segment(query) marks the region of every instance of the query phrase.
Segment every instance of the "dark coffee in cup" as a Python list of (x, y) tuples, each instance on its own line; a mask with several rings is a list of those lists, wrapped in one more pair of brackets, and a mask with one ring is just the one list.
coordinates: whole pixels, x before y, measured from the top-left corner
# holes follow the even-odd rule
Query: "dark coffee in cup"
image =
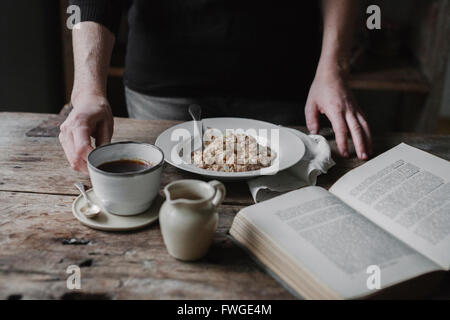
[(100, 164), (97, 168), (103, 171), (114, 173), (129, 173), (142, 171), (152, 167), (152, 165), (146, 161), (140, 160), (124, 159), (119, 160), (107, 162)]

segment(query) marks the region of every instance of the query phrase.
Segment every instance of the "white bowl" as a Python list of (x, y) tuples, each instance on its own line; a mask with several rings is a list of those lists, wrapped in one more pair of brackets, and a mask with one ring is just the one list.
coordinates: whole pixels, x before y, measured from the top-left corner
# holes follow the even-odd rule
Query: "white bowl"
[[(251, 134), (261, 145), (270, 147), (277, 155), (271, 166), (257, 170), (242, 172), (220, 172), (212, 171), (196, 167), (195, 165), (181, 158), (180, 151), (183, 146), (187, 145), (195, 135), (195, 125), (193, 121), (183, 122), (168, 129), (161, 133), (156, 140), (155, 145), (161, 148), (165, 155), (165, 160), (172, 165), (182, 170), (201, 175), (205, 177), (220, 180), (244, 180), (254, 178), (263, 175), (273, 175), (292, 166), (302, 159), (305, 153), (305, 146), (302, 140), (298, 137), (288, 128), (262, 121), (250, 119), (238, 118), (207, 118), (202, 120), (204, 127), (217, 129), (224, 133), (228, 130), (233, 130), (256, 131), (256, 135)], [(267, 136), (258, 135), (260, 131), (268, 132)], [(270, 135), (271, 131), (277, 133), (275, 136)]]

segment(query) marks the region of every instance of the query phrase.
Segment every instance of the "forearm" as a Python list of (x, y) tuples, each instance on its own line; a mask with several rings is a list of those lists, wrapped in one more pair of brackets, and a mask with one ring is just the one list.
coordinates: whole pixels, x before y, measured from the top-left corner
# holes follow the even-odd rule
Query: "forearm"
[(322, 48), (319, 66), (319, 68), (327, 69), (346, 73), (348, 70), (348, 64), (352, 41), (353, 28), (359, 4), (359, 0), (322, 0), (323, 20), (323, 29)]
[(86, 21), (80, 23), (80, 28), (73, 28), (73, 38), (74, 66), (74, 84), (72, 94), (72, 101), (76, 101), (80, 94), (87, 93), (102, 96), (106, 96), (106, 89), (108, 69), (110, 64), (111, 55), (115, 39), (114, 34), (104, 26), (98, 23)]

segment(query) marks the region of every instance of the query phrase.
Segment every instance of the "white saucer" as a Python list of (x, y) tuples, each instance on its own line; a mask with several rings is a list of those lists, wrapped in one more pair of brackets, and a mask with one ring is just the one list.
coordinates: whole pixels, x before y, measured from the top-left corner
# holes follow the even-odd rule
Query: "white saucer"
[(91, 201), (100, 206), (101, 211), (95, 218), (88, 218), (79, 210), (87, 204), (84, 199), (80, 194), (74, 201), (72, 205), (72, 211), (75, 218), (83, 224), (91, 228), (106, 231), (125, 231), (138, 229), (148, 225), (158, 219), (159, 210), (163, 200), (161, 196), (157, 195), (153, 202), (152, 206), (145, 212), (137, 215), (129, 216), (121, 216), (110, 213), (103, 208), (92, 189), (88, 189), (87, 193)]

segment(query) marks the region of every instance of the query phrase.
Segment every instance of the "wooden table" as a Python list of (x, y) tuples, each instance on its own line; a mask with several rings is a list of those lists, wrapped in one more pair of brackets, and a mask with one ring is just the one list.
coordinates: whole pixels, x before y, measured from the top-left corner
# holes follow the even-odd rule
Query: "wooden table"
[[(180, 262), (169, 256), (163, 243), (158, 223), (136, 232), (108, 233), (90, 229), (82, 225), (71, 215), (71, 204), (78, 192), (73, 185), (78, 180), (90, 187), (90, 179), (71, 170), (57, 138), (57, 126), (63, 117), (57, 115), (22, 113), (0, 113), (0, 299), (14, 298), (35, 299), (61, 299), (84, 298), (129, 299), (293, 299), (292, 295), (270, 277), (225, 236), (236, 213), (245, 206), (253, 204), (246, 183), (226, 183), (228, 194), (220, 210), (219, 228), (209, 254), (199, 262), (191, 263)], [(446, 159), (450, 159), (450, 136), (402, 134), (390, 134), (374, 139), (375, 153), (380, 153), (394, 146), (402, 141)], [(116, 118), (114, 140), (133, 140), (153, 143), (160, 132), (177, 123), (170, 121), (146, 121)], [(335, 155), (337, 164), (325, 175), (319, 177), (318, 184), (327, 188), (343, 174), (363, 162), (353, 158), (344, 161)], [(70, 290), (66, 288), (67, 268), (71, 265), (81, 266), (81, 290)], [(176, 179), (194, 177), (167, 164), (163, 170), (162, 186)], [(450, 297), (449, 281), (445, 280), (433, 297)], [(336, 150), (335, 143), (331, 140), (332, 149)]]

